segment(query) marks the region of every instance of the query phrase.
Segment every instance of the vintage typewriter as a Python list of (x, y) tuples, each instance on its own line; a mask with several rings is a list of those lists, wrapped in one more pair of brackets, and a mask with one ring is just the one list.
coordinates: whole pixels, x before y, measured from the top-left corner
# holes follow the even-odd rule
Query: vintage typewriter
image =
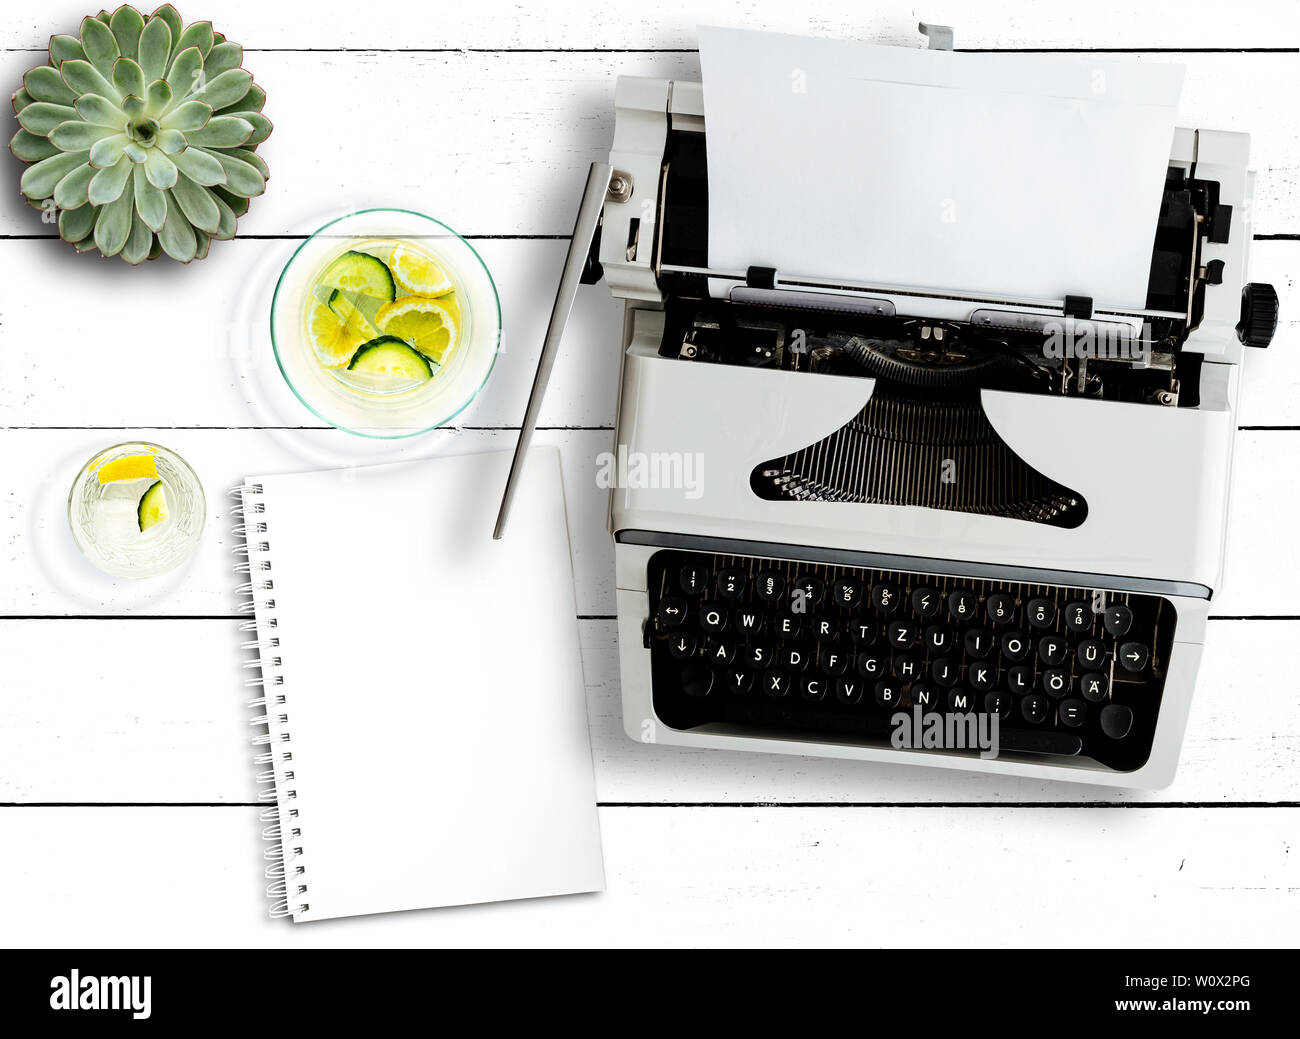
[[(521, 443), (525, 443), (576, 284), (604, 278), (626, 307), (616, 445), (628, 458), (658, 459), (659, 470), (627, 472), (611, 496), (624, 724), (632, 739), (668, 744), (915, 763), (1124, 786), (1161, 787), (1173, 778), (1205, 635), (1210, 600), (1220, 581), (1243, 346), (1268, 346), (1279, 306), (1271, 286), (1247, 283), (1252, 182), (1244, 134), (1178, 129), (1169, 161), (1144, 310), (1107, 313), (1080, 296), (1056, 301), (977, 298), (788, 279), (768, 268), (725, 273), (708, 269), (708, 135), (699, 83), (623, 77), (616, 85), (617, 121), (609, 163), (593, 166)], [(998, 716), (997, 757), (965, 749), (898, 748), (893, 739), (898, 716)], [(1089, 357), (1055, 356), (1047, 340), (1065, 325), (1109, 346)], [(694, 491), (683, 491), (683, 471), (696, 458), (706, 467)], [(730, 282), (721, 299), (709, 279)]]

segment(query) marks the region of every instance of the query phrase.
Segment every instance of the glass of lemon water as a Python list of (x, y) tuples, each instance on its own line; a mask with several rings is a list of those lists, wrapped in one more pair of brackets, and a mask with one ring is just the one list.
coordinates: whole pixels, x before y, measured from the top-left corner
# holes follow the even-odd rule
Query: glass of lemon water
[(334, 426), (361, 435), (387, 438), (407, 436), (444, 425), (472, 400), (490, 373), (501, 345), (501, 314), (495, 286), (485, 264), (470, 244), (441, 222), (414, 212), (395, 209), (370, 209), (347, 215), (322, 227), (295, 252), (279, 279), (272, 304), (271, 329), (276, 360), (290, 388), (311, 411)]
[(178, 454), (158, 445), (142, 441), (112, 445), (91, 459), (79, 470), (68, 496), (68, 517), (73, 539), (86, 558), (99, 569), (118, 578), (143, 578), (163, 574), (177, 567), (191, 555), (201, 535), (206, 519), (206, 502), (202, 487), (194, 471)]

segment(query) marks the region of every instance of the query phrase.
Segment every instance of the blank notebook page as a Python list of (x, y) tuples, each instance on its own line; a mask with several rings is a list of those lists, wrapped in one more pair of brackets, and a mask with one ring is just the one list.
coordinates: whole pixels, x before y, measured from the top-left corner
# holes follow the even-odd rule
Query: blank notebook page
[[(254, 585), (269, 577), (272, 587), (254, 592), (266, 692), (285, 697), (267, 711), (286, 864), (287, 908), (294, 921), (600, 890), (603, 876), (569, 549), (558, 451), (538, 447), (530, 453), (505, 539), (493, 542), (490, 534), (510, 461), (509, 453), (482, 454), (356, 469), (249, 478), (243, 491)], [(252, 534), (254, 519), (265, 523), (265, 533)]]

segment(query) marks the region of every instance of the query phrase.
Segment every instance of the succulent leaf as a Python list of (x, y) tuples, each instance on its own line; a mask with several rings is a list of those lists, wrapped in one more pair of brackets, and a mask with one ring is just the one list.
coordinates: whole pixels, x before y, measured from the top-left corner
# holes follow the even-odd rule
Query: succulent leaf
[(172, 156), (184, 150), (187, 145), (185, 134), (175, 129), (164, 129), (159, 132), (157, 146), (165, 155)]
[(215, 155), (196, 147), (189, 147), (175, 156), (173, 160), (178, 170), (190, 179), (203, 186), (223, 185), (227, 183), (227, 175), (222, 165)]
[(119, 104), (122, 96), (106, 77), (90, 61), (73, 59), (62, 62), (59, 68), (62, 77), (69, 88), (79, 95), (86, 94), (97, 94)]
[(78, 98), (74, 106), (77, 115), (84, 121), (94, 125), (112, 128), (120, 132), (124, 129), (127, 117), (123, 110), (103, 96), (92, 94), (86, 94)]
[(179, 53), (190, 47), (197, 47), (201, 55), (205, 60), (214, 45), (212, 23), (208, 21), (192, 23), (184, 30), (175, 45), (175, 50)]
[(183, 22), (176, 8), (169, 3), (156, 9), (151, 17), (156, 17), (164, 21), (169, 27), (171, 40), (176, 41), (181, 37), (183, 30)]
[(218, 194), (223, 189), (215, 188), (212, 193), (221, 215), (219, 227), (212, 237), (218, 240), (228, 240), (234, 237), (237, 217), (235, 209)]
[(221, 165), (226, 175), (226, 185), (233, 193), (246, 197), (252, 197), (264, 193), (266, 186), (265, 178), (255, 167), (234, 157), (227, 152), (218, 150), (211, 152)]
[(114, 62), (121, 56), (116, 39), (106, 23), (95, 18), (86, 17), (81, 24), (81, 40), (87, 59), (103, 76), (107, 77), (111, 75)]
[(233, 115), (250, 123), (253, 128), (253, 133), (246, 143), (246, 147), (254, 147), (267, 139), (273, 130), (272, 122), (259, 112), (229, 112), (222, 115)]
[(269, 167), (265, 161), (252, 150), (244, 148), (229, 149), (229, 154), (235, 158), (248, 163), (256, 168), (262, 175), (264, 179), (269, 179), (270, 175)]
[(61, 153), (42, 160), (29, 167), (22, 176), (20, 186), (23, 193), (30, 200), (37, 200), (50, 197), (61, 179), (78, 166), (85, 163), (89, 153), (85, 151)]
[(165, 4), (148, 17), (126, 4), (83, 19), (79, 35), (51, 36), (46, 62), (27, 72), (11, 103), (21, 128), (10, 138), (9, 149), (25, 166), (20, 185), (27, 205), (44, 213), (57, 209), (59, 235), (79, 252), (98, 252), (135, 264), (166, 254), (183, 262), (206, 256), (212, 241), (235, 237), (237, 218), (248, 211), (250, 197), (263, 193), (270, 170), (255, 149), (272, 131), (271, 121), (261, 114), (267, 96), (242, 66), (243, 49), (204, 21), (185, 26), (173, 5)]
[(197, 251), (197, 241), (193, 228), (176, 207), (169, 207), (168, 216), (158, 237), (164, 251), (174, 259), (184, 263), (193, 259)]
[(203, 59), (199, 48), (191, 46), (177, 54), (166, 77), (166, 81), (170, 87), (174, 98), (181, 99), (202, 88), (203, 66)]
[(161, 230), (169, 209), (165, 192), (149, 182), (145, 168), (137, 167), (134, 172), (134, 196), (136, 209), (146, 226), (155, 232)]
[(252, 124), (240, 118), (230, 116), (214, 117), (203, 127), (188, 134), (186, 139), (190, 145), (212, 148), (225, 149), (237, 147), (247, 142), (253, 132)]
[(235, 114), (232, 110), (236, 108), (243, 111), (260, 112), (264, 106), (266, 98), (265, 92), (254, 82), (244, 97), (235, 102), (227, 104), (218, 110), (218, 114)]
[(214, 233), (219, 229), (221, 222), (221, 214), (211, 191), (182, 175), (170, 192), (171, 197), (178, 203), (185, 216), (194, 227), (209, 233)]
[(165, 80), (159, 79), (150, 83), (146, 90), (146, 111), (151, 118), (161, 119), (167, 111), (172, 101), (172, 89)]
[(76, 117), (76, 109), (66, 106), (55, 105), (47, 102), (34, 102), (18, 113), (18, 121), (21, 127), (34, 134), (46, 136), (58, 125)]
[(146, 225), (138, 211), (133, 214), (130, 234), (120, 253), (123, 260), (132, 265), (138, 264), (149, 258), (154, 239), (153, 230)]
[(140, 37), (138, 49), (138, 59), (147, 79), (151, 81), (161, 79), (166, 73), (170, 58), (172, 43), (171, 31), (164, 19), (153, 17), (146, 23)]
[(59, 153), (59, 149), (49, 142), (47, 138), (33, 134), (24, 129), (20, 128), (11, 140), (9, 146), (12, 153), (20, 160), (27, 163), (34, 163)]
[(122, 98), (132, 95), (139, 97), (144, 95), (146, 87), (146, 80), (141, 67), (134, 59), (123, 57), (116, 61), (113, 68), (113, 83)]
[(146, 175), (150, 183), (161, 190), (170, 189), (176, 182), (178, 175), (177, 163), (157, 149), (150, 151), (144, 164)]
[[(95, 244), (104, 256), (113, 256), (120, 252), (124, 246), (130, 233), (134, 210), (133, 198), (129, 192), (122, 192), (117, 199), (101, 208), (95, 225), (94, 238)], [(129, 171), (130, 164), (125, 164)]]
[(123, 158), (125, 147), (130, 143), (130, 139), (123, 133), (112, 133), (111, 135), (95, 141), (89, 150), (89, 157), (90, 165), (99, 169), (105, 169), (116, 165)]
[(250, 198), (235, 195), (222, 186), (211, 188), (219, 203), (230, 209), (232, 217), (244, 216), (250, 207)]
[(204, 66), (206, 72), (211, 80), (225, 72), (237, 69), (242, 65), (243, 55), (243, 49), (239, 44), (224, 42), (215, 45), (205, 57)]
[(88, 204), (76, 209), (66, 209), (61, 211), (59, 217), (59, 233), (61, 238), (72, 243), (82, 241), (92, 231), (97, 215), (97, 208)]
[(96, 206), (104, 206), (115, 201), (123, 195), (126, 182), (134, 167), (130, 160), (122, 157), (113, 165), (98, 170), (90, 183), (88, 190), (88, 202)]
[[(115, 135), (120, 132), (109, 127), (98, 126), (79, 120), (71, 120), (60, 124), (51, 131), (47, 139), (59, 149), (66, 152), (91, 150), (93, 157), (94, 147), (104, 138)], [(104, 165), (99, 162), (94, 165)]]
[(192, 96), (208, 103), (215, 111), (236, 104), (249, 93), (252, 86), (252, 76), (244, 69), (233, 69), (211, 78)]
[(124, 4), (114, 11), (110, 18), (109, 25), (116, 39), (121, 55), (134, 60), (138, 58), (138, 45), (145, 21), (139, 11), (134, 8)]
[(64, 105), (72, 105), (78, 95), (66, 85), (56, 69), (47, 65), (33, 68), (24, 77), (24, 86), (33, 101), (41, 101)]
[(97, 173), (95, 169), (87, 164), (82, 164), (61, 179), (55, 189), (53, 196), (56, 206), (63, 210), (74, 210), (85, 206), (88, 201), (88, 190), (90, 182)]
[(51, 37), (49, 47), (50, 65), (57, 68), (63, 61), (77, 59), (86, 59), (85, 51), (79, 38), (69, 35), (56, 35)]
[(212, 108), (203, 101), (189, 99), (167, 112), (161, 119), (161, 125), (166, 129), (178, 130), (187, 134), (205, 127), (214, 114)]

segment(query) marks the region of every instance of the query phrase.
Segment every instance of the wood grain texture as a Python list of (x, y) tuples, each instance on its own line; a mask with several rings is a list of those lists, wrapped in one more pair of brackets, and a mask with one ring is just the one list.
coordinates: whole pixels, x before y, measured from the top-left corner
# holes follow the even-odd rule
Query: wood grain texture
[[(288, 392), (273, 359), (268, 320), (274, 283), (297, 242), (246, 240), (226, 243), (199, 266), (151, 265), (139, 270), (68, 254), (59, 241), (0, 241), (0, 260), (11, 274), (0, 304), (4, 380), (0, 384), (0, 426), (173, 427), (325, 426)], [(496, 281), (503, 308), (504, 353), (477, 401), (456, 419), (458, 426), (517, 427), (522, 418), (567, 242), (516, 239), (475, 242)], [(601, 284), (580, 291), (539, 420), (542, 426), (613, 427), (615, 411), (623, 308)], [(1252, 351), (1244, 368), (1240, 424), (1247, 426), (1300, 426), (1300, 314), (1285, 306), (1277, 335), (1268, 351)], [(1251, 279), (1273, 283), (1284, 300), (1291, 298), (1300, 275), (1300, 241), (1258, 241), (1251, 257)], [(57, 313), (61, 350), (50, 349), (51, 315)]]
[[(229, 620), (0, 620), (0, 653), (6, 676), (0, 707), (0, 802), (235, 803), (255, 800), (246, 700), (260, 694), (242, 689), (240, 641), (249, 639)], [(1179, 802), (1300, 802), (1300, 773), (1294, 768), (1300, 737), (1288, 656), (1278, 650), (1300, 638), (1300, 621), (1214, 622), (1200, 677), (1178, 778), (1172, 787), (1154, 793), (867, 763), (670, 748), (633, 742), (622, 732), (617, 648), (612, 620), (583, 620), (580, 627), (599, 800), (608, 803), (854, 803)], [(368, 727), (380, 728), (386, 720), (366, 713), (367, 690), (357, 690), (358, 711)]]
[[(306, 234), (340, 213), (365, 205), (398, 204), (437, 216), (464, 235), (569, 234), (589, 162), (608, 154), (613, 128), (613, 84), (619, 74), (699, 80), (698, 56), (693, 53), (488, 52), (455, 51), (432, 53), (273, 52), (248, 56), (248, 66), (269, 96), (265, 112), (277, 128), (258, 152), (272, 167), (269, 188), (239, 223), (240, 234)], [(1188, 67), (1179, 112), (1180, 125), (1242, 131), (1252, 134), (1252, 164), (1258, 170), (1253, 220), (1259, 233), (1300, 233), (1300, 217), (1292, 203), (1300, 172), (1300, 125), (1292, 101), (1300, 57), (1292, 53), (1133, 54), (1130, 59), (1184, 63)], [(0, 234), (30, 234), (50, 231), (15, 192), (0, 196)], [(32, 61), (28, 52), (0, 54), (0, 82), (16, 82)]]
[[(611, 442), (621, 312), (602, 287), (583, 290), (552, 383), (539, 438), (562, 449), (598, 792), (609, 884), (607, 894), (295, 926), (267, 920), (253, 773), (234, 610), (228, 487), (251, 471), (285, 471), (513, 446), (586, 166), (609, 150), (615, 75), (698, 77), (697, 21), (917, 45), (916, 19), (955, 25), (959, 49), (1124, 51), (1136, 60), (1187, 64), (1180, 124), (1251, 132), (1258, 235), (1300, 237), (1300, 10), (1294, 3), (1029, 0), (864, 6), (852, 0), (666, 0), (652, 5), (589, 0), (484, 0), (467, 6), (369, 0), (363, 14), (304, 0), (208, 0), (201, 12), (184, 2), (186, 17), (209, 17), (248, 50), (246, 63), (269, 93), (271, 186), (240, 225), (241, 238), (187, 269), (159, 263), (138, 271), (70, 253), (11, 190), (0, 193), (0, 738), (0, 805), (0, 822), (0, 940), (9, 945), (892, 945), (1283, 945), (1300, 923), (1293, 838), (1300, 820), (1300, 723), (1290, 650), (1300, 636), (1297, 457), (1300, 452), (1300, 316), (1290, 304), (1300, 272), (1300, 241), (1256, 240), (1251, 277), (1278, 286), (1284, 322), (1270, 351), (1251, 353), (1244, 375), (1226, 586), (1213, 605), (1213, 620), (1177, 781), (1157, 794), (815, 759), (695, 751), (633, 743), (621, 733), (610, 543), (592, 459)], [(503, 294), (507, 350), (480, 399), (454, 429), (396, 446), (367, 445), (320, 425), (282, 386), (263, 331), (270, 285), (299, 238), (345, 208), (398, 203), (432, 213), (476, 240)], [(172, 446), (195, 465), (209, 494), (209, 527), (194, 561), (171, 578), (134, 586), (99, 578), (74, 552), (65, 529), (66, 488), (77, 466), (105, 444), (139, 436)], [(0, 80), (15, 83), (53, 31), (71, 31), (90, 5), (59, 0), (8, 12), (0, 27)], [(66, 807), (67, 802), (210, 803), (217, 807)], [(1116, 445), (1159, 462), (1161, 444)], [(1107, 906), (1109, 912), (1081, 912), (1079, 891)], [(1014, 885), (1017, 912), (988, 891)]]
[[(684, 946), (1042, 946), (1286, 946), (1300, 923), (1292, 850), (1300, 810), (918, 808), (605, 808), (600, 813), (608, 890), (597, 894), (296, 925), (266, 919), (257, 813), (251, 808), (12, 809), (0, 812), (0, 844), (19, 853), (0, 856), (0, 891), (22, 894), (6, 898), (5, 941), (20, 945), (160, 946)], [(1016, 893), (1014, 911), (998, 896), (1008, 888)], [(377, 871), (389, 849), (375, 848)]]
[[(1103, 0), (1084, 6), (1070, 0), (1004, 0), (994, 3), (959, 0), (930, 0), (921, 11), (896, 4), (865, 6), (851, 0), (824, 0), (809, 6), (751, 0), (665, 0), (652, 4), (614, 4), (600, 0), (481, 0), (477, 3), (429, 6), (405, 0), (368, 0), (364, 17), (321, 18), (322, 6), (303, 0), (276, 0), (277, 18), (268, 17), (267, 5), (259, 0), (208, 0), (201, 17), (211, 16), (219, 29), (248, 48), (292, 48), (575, 49), (694, 49), (697, 24), (716, 24), (783, 32), (844, 37), (910, 47), (922, 42), (916, 28), (917, 19), (954, 26), (958, 48), (1252, 48), (1300, 46), (1300, 21), (1292, 5), (1264, 0), (1244, 0), (1229, 11), (1213, 0), (1193, 0), (1135, 5), (1118, 0)], [(7, 47), (44, 47), (51, 31), (71, 32), (87, 9), (83, 3), (64, 1), (12, 12), (0, 43)]]
[[(363, 442), (334, 430), (231, 430), (149, 429), (138, 431), (37, 429), (0, 431), (0, 454), (5, 460), (5, 484), (0, 490), (0, 559), (7, 580), (0, 584), (0, 615), (74, 615), (87, 614), (228, 615), (234, 607), (230, 500), (225, 492), (253, 473), (292, 472), (475, 451), (512, 450), (518, 434), (513, 430), (446, 430), (393, 446)], [(174, 574), (149, 582), (112, 580), (91, 569), (72, 544), (66, 521), (66, 491), (80, 466), (102, 449), (136, 435), (177, 450), (195, 469), (207, 492), (209, 515), (206, 532), (193, 559)], [(1300, 430), (1246, 430), (1238, 433), (1224, 586), (1216, 592), (1212, 611), (1217, 616), (1297, 615), (1294, 582), (1278, 576), (1300, 573), (1300, 544), (1291, 533), (1300, 526), (1300, 493), (1292, 478)], [(608, 492), (596, 486), (597, 457), (612, 445), (611, 431), (550, 429), (539, 432), (538, 440), (561, 449), (579, 615), (614, 615), (613, 548), (607, 529)], [(1181, 517), (1164, 517), (1161, 522), (1181, 522)]]
[[(0, 241), (0, 260), (18, 283), (0, 297), (0, 323), (5, 345), (0, 400), (0, 426), (216, 427), (303, 426), (329, 428), (289, 393), (275, 361), (268, 326), (274, 284), (297, 242), (243, 240), (227, 243), (197, 267), (153, 264), (139, 270), (68, 254), (62, 242), (46, 241)], [(476, 242), (497, 284), (503, 310), (504, 351), (476, 403), (456, 419), (461, 426), (518, 426), (522, 418), (567, 244), (563, 241), (514, 240)], [(603, 285), (586, 288), (574, 313), (541, 419), (542, 426), (613, 426), (623, 311)], [(1262, 242), (1264, 253), (1300, 259), (1300, 245)], [(63, 350), (50, 350), (51, 316), (56, 314)]]

